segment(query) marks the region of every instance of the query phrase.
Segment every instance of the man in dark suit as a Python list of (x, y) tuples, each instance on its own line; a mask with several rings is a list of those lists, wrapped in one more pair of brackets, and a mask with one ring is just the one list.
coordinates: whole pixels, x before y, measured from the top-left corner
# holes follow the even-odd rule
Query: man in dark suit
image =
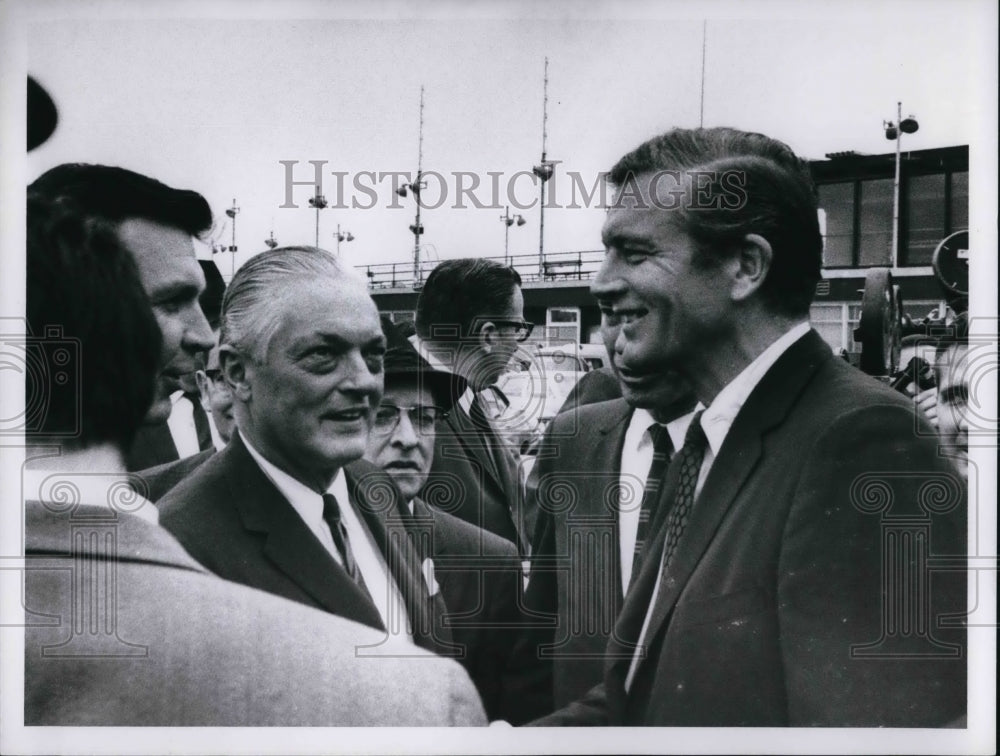
[(962, 623), (966, 608), (964, 482), (939, 455), (931, 430), (908, 400), (837, 359), (808, 324), (808, 309), (820, 274), (821, 250), (815, 195), (808, 171), (788, 147), (764, 136), (727, 129), (673, 130), (626, 155), (609, 174), (618, 191), (603, 230), (607, 255), (591, 286), (606, 321), (618, 328), (616, 363), (625, 390), (645, 391), (664, 370), (675, 369), (689, 379), (701, 406), (666, 476), (659, 527), (648, 547), (606, 651), (604, 680), (580, 700), (535, 723), (540, 725), (835, 726), (933, 727), (960, 722), (965, 712), (966, 668)]
[[(383, 633), (285, 599), (219, 579), (193, 560), (158, 522), (154, 504), (135, 495), (124, 467), (124, 453), (154, 398), (162, 354), (158, 325), (131, 257), (104, 223), (29, 196), (27, 222), (27, 320), (31, 333), (48, 335), (25, 344), (34, 359), (64, 368), (27, 374), (26, 395), (47, 397), (45, 412), (34, 414), (24, 434), (28, 443), (23, 481), (25, 554), (24, 725), (34, 726), (298, 726), (472, 725), (485, 723), (477, 695), (465, 672), (454, 661), (431, 658), (415, 646), (399, 658), (370, 660), (357, 652), (382, 642)], [(33, 735), (43, 746), (52, 733), (39, 728)], [(81, 589), (93, 600), (79, 601)], [(68, 350), (68, 363), (57, 350)]]
[[(693, 415), (695, 399), (685, 379), (668, 370), (655, 382), (639, 390), (628, 384), (618, 389), (624, 398), (569, 407), (554, 418), (538, 450), (538, 458), (527, 483), (526, 510), (536, 515), (529, 580), (525, 595), (525, 611), (534, 621), (524, 624), (507, 684), (517, 691), (518, 708), (513, 713), (515, 724), (546, 713), (575, 701), (602, 680), (605, 651), (626, 594), (639, 565), (643, 546), (657, 518), (660, 488), (673, 452), (680, 448)], [(607, 323), (601, 328), (611, 361), (609, 371), (615, 377), (617, 328)]]
[(493, 424), (480, 393), (492, 386), (507, 367), (519, 343), (527, 339), (533, 326), (524, 320), (520, 277), (515, 270), (485, 259), (462, 259), (443, 261), (429, 274), (417, 301), (415, 346), (433, 368), (462, 377), (469, 386), (445, 421), (438, 424), (433, 464), (423, 497), (429, 501), (446, 500), (462, 503), (453, 513), (460, 518), (518, 544), (523, 554), (527, 551), (528, 539), (518, 507), (521, 500), (521, 474), (515, 453), (503, 441)]
[(441, 653), (455, 650), (437, 620), (445, 606), (407, 538), (398, 490), (383, 471), (361, 460), (382, 390), (382, 365), (385, 343), (376, 308), (361, 280), (342, 268), (332, 255), (314, 248), (291, 247), (262, 252), (243, 265), (231, 282), (224, 301), (220, 339), (221, 368), (230, 387), (238, 432), (230, 443), (160, 501), (161, 520), (196, 560), (222, 577), (305, 603), (386, 631), (386, 649), (397, 636)]
[[(72, 202), (80, 213), (109, 224), (134, 259), (162, 333), (162, 354), (157, 396), (139, 433), (146, 441), (134, 441), (127, 460), (128, 470), (137, 470), (177, 458), (177, 450), (166, 423), (178, 401), (182, 401), (190, 414), (195, 407), (180, 395), (184, 390), (195, 391), (193, 374), (202, 364), (202, 354), (211, 347), (214, 339), (199, 300), (206, 290), (206, 277), (195, 255), (193, 240), (210, 230), (213, 216), (206, 200), (197, 192), (172, 188), (154, 179), (123, 168), (88, 164), (62, 164), (44, 173), (29, 186), (30, 193), (54, 201)], [(206, 425), (202, 440), (192, 451), (207, 448), (210, 443)]]
[(442, 618), (462, 652), (459, 658), (476, 684), (489, 717), (506, 716), (502, 678), (521, 619), (518, 604), (521, 588), (521, 567), (514, 544), (447, 512), (459, 503), (439, 499), (437, 507), (431, 507), (418, 495), (434, 459), (435, 423), (445, 417), (465, 389), (464, 379), (432, 369), (407, 341), (397, 334), (392, 323), (382, 318), (389, 347), (384, 360), (385, 388), (364, 458), (387, 472), (398, 486), (411, 516), (411, 532), (426, 566), (429, 558), (448, 610)]

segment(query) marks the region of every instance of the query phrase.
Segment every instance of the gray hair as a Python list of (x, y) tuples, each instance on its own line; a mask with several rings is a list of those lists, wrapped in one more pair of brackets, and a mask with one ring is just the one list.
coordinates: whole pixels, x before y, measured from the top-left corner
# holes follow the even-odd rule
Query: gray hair
[(361, 278), (345, 267), (331, 254), (317, 247), (305, 246), (289, 246), (266, 251), (254, 256), (238, 269), (226, 290), (222, 305), (220, 344), (228, 344), (259, 362), (265, 360), (269, 343), (280, 325), (279, 310), (286, 299), (295, 294), (295, 285), (321, 278), (332, 280), (356, 279), (363, 286)]

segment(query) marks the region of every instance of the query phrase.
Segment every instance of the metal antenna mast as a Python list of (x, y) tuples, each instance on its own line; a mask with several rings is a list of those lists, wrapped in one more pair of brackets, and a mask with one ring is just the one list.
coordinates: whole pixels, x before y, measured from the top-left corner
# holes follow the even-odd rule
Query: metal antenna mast
[(540, 225), (538, 270), (539, 278), (543, 278), (544, 270), (544, 218), (545, 196), (545, 184), (553, 174), (554, 164), (547, 159), (547, 134), (548, 72), (548, 60), (547, 55), (544, 60), (543, 95), (543, 125), (541, 163), (533, 167), (533, 172), (541, 181), (540, 194), (541, 203), (539, 225)]
[(423, 134), (424, 116), (424, 87), (422, 84), (420, 92), (419, 125), (418, 140), (418, 167), (415, 181), (413, 183), (416, 207), (416, 214), (415, 225), (410, 227), (414, 234), (414, 285), (419, 287), (421, 283), (420, 246), (420, 237), (423, 230), (420, 220), (420, 197), (419, 192), (421, 187)]

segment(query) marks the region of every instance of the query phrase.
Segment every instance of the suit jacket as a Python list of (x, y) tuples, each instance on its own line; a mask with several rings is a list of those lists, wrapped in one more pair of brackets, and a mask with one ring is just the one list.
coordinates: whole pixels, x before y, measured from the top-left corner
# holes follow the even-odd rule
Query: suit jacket
[(578, 699), (603, 679), (604, 655), (622, 604), (618, 526), (620, 465), (624, 440), (632, 410), (624, 400), (620, 399), (580, 406), (554, 418), (538, 451), (538, 459), (529, 478), (527, 508), (538, 515), (532, 545), (530, 577), (525, 594), (525, 610), (531, 620), (519, 638), (510, 685), (518, 691), (519, 710), (511, 716), (514, 723), (540, 716)]
[(515, 544), (446, 513), (432, 508), (417, 497), (414, 502), (412, 533), (422, 558), (433, 558), (435, 573), (448, 612), (442, 617), (445, 631), (450, 633), (462, 652), (458, 659), (469, 673), (478, 690), (489, 719), (504, 718), (502, 676), (509, 661), (520, 620), (521, 566)]
[[(536, 723), (717, 726), (940, 726), (960, 720), (966, 709), (965, 615), (966, 491), (964, 480), (938, 452), (937, 438), (909, 401), (836, 358), (814, 331), (789, 348), (762, 379), (737, 416), (701, 490), (654, 605), (641, 662), (628, 693), (624, 686), (630, 662), (629, 645), (638, 639), (657, 577), (667, 525), (662, 526), (626, 599), (606, 660), (604, 681), (581, 700)], [(672, 496), (677, 476), (676, 466), (669, 473), (664, 495)]]
[[(461, 666), (413, 646), (411, 657), (361, 658), (358, 649), (379, 643), (381, 632), (277, 596), (219, 579), (197, 564), (167, 531), (127, 513), (112, 514), (107, 507), (79, 506), (68, 513), (64, 502), (57, 506), (26, 502), (26, 606), (24, 716), (26, 725), (193, 726), (314, 726), (479, 725), (485, 722), (475, 690)], [(99, 598), (114, 591), (113, 610), (88, 615), (89, 605), (75, 601), (80, 580), (96, 588)], [(94, 542), (102, 543), (114, 566), (113, 583), (103, 582), (109, 561), (95, 551), (76, 550)]]
[(194, 455), (155, 466), (135, 473), (136, 477), (141, 480), (144, 485), (138, 493), (150, 501), (157, 502), (169, 491), (193, 472), (212, 456), (215, 452), (214, 447)]
[(522, 553), (526, 553), (528, 541), (519, 514), (521, 499), (520, 475), (517, 458), (507, 446), (501, 443), (489, 444), (466, 411), (456, 404), (447, 418), (437, 423), (433, 465), (420, 495), (430, 505), (515, 543)]
[[(382, 619), (370, 597), (332, 557), (250, 455), (238, 434), (223, 451), (217, 453), (158, 503), (162, 523), (197, 561), (221, 577), (288, 598), (383, 630)], [(382, 469), (360, 460), (344, 467), (351, 499), (384, 556), (388, 569), (403, 597), (412, 626), (415, 643), (443, 655), (456, 652), (439, 619), (446, 609), (440, 594), (430, 595), (418, 554), (408, 539), (399, 491)]]
[(135, 438), (126, 455), (126, 467), (128, 471), (133, 472), (143, 470), (168, 463), (179, 459), (179, 453), (174, 442), (166, 420), (158, 423), (140, 426)]

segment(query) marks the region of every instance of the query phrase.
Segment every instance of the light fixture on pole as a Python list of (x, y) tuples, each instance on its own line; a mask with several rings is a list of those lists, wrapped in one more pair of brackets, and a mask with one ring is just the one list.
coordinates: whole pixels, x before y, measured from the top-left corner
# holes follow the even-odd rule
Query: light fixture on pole
[(315, 246), (319, 249), (319, 234), (320, 236), (319, 226), (320, 210), (326, 208), (328, 204), (325, 196), (320, 193), (320, 186), (317, 184), (315, 196), (309, 199), (309, 206), (315, 208), (316, 212), (316, 241)]
[(422, 180), (422, 155), (424, 112), (424, 87), (421, 85), (420, 96), (418, 142), (418, 163), (416, 177), (413, 182), (403, 184), (395, 191), (399, 196), (405, 198), (410, 190), (413, 194), (416, 206), (415, 222), (408, 227), (414, 235), (413, 262), (413, 289), (419, 289), (422, 284), (422, 276), (420, 260), (421, 249), (420, 244), (420, 238), (424, 231), (420, 218), (421, 203), (420, 198), (420, 192), (427, 186), (426, 181)]
[(278, 240), (276, 239), (272, 230), (268, 238), (264, 240), (265, 245), (270, 249), (275, 249), (278, 245)]
[(553, 175), (556, 161), (547, 159), (546, 146), (547, 139), (548, 65), (548, 57), (544, 58), (543, 97), (543, 127), (541, 160), (538, 165), (533, 166), (533, 172), (540, 180), (539, 251), (538, 270), (539, 278), (543, 277), (544, 267), (544, 225), (545, 187), (546, 183)]
[(237, 251), (237, 246), (235, 241), (236, 223), (236, 215), (241, 211), (237, 205), (234, 197), (232, 207), (226, 209), (225, 213), (232, 221), (232, 227), (231, 244), (228, 251), (231, 253), (231, 272), (230, 281), (233, 278), (235, 270), (235, 255)]
[(340, 244), (343, 242), (350, 242), (355, 239), (354, 235), (348, 230), (341, 230), (340, 223), (337, 226), (337, 230), (335, 237), (337, 244), (336, 250), (337, 250), (338, 259), (340, 255)]
[(899, 231), (900, 197), (901, 151), (901, 137), (903, 133), (912, 134), (918, 130), (919, 125), (912, 113), (904, 120), (901, 115), (901, 102), (897, 102), (897, 118), (895, 122), (883, 120), (883, 125), (886, 139), (896, 141), (895, 162), (895, 172), (893, 194), (893, 215), (891, 260), (892, 268), (897, 268), (899, 263)]
[(525, 225), (526, 221), (522, 215), (518, 214), (511, 216), (509, 212), (509, 206), (506, 206), (504, 215), (499, 216), (500, 221), (504, 223), (505, 237), (505, 256), (504, 254), (505, 265), (509, 265), (509, 231), (511, 226), (515, 224), (519, 227)]

